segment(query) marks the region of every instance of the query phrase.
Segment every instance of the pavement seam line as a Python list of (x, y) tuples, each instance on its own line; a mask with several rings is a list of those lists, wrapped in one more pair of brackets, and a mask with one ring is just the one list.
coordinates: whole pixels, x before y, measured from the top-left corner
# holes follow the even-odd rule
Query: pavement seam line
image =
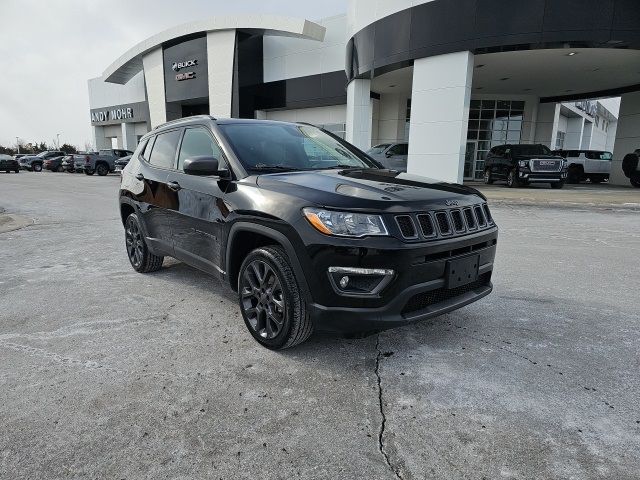
[(380, 428), (378, 434), (378, 447), (387, 465), (399, 480), (404, 480), (400, 472), (400, 469), (393, 465), (389, 455), (385, 449), (384, 436), (386, 425), (386, 416), (383, 405), (383, 390), (381, 382), (380, 369), (380, 362), (382, 355), (382, 353), (379, 347), (380, 339), (380, 335), (378, 332), (376, 339), (376, 348), (377, 356), (376, 354), (375, 372), (377, 381), (378, 399), (378, 403), (381, 419)]

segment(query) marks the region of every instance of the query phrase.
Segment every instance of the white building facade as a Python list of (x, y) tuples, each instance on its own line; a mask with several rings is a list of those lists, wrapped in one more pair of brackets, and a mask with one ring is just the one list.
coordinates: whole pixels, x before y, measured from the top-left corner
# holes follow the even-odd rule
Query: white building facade
[[(347, 14), (315, 21), (277, 17), (217, 17), (179, 26), (158, 34), (133, 47), (104, 71), (103, 75), (89, 81), (90, 111), (97, 148), (114, 145), (132, 149), (143, 132), (170, 119), (197, 114), (307, 122), (321, 125), (365, 150), (375, 144), (409, 141), (408, 171), (455, 183), (482, 177), (485, 156), (490, 148), (507, 143), (542, 143), (552, 148), (614, 151), (612, 181), (626, 184), (619, 165), (624, 154), (639, 147), (640, 118), (636, 91), (640, 91), (640, 40), (636, 33), (640, 15), (640, 4), (623, 0), (587, 0), (578, 13), (570, 0), (394, 0), (350, 0)], [(608, 102), (584, 99), (622, 96), (621, 116)]]

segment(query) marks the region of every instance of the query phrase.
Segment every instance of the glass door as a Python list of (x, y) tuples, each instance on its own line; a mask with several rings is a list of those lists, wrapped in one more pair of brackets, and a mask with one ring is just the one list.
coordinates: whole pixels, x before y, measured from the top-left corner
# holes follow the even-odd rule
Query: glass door
[(474, 169), (474, 165), (476, 160), (478, 143), (477, 141), (467, 141), (466, 146), (465, 160), (464, 167), (464, 180), (472, 180), (474, 177), (473, 171)]

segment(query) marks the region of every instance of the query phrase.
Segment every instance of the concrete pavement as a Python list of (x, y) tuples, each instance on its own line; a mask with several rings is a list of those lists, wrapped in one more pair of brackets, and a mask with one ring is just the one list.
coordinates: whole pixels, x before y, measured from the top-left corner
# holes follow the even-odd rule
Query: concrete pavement
[(257, 345), (245, 329), (232, 293), (213, 279), (176, 261), (166, 260), (163, 270), (149, 275), (136, 274), (128, 264), (117, 206), (118, 177), (25, 172), (0, 176), (0, 207), (34, 223), (0, 235), (0, 478), (225, 478), (340, 478), (405, 479), (448, 478), (633, 479), (640, 473), (639, 288), (640, 213), (631, 210), (607, 211), (585, 207), (544, 208), (500, 203), (492, 207), (500, 229), (494, 293), (480, 302), (434, 320), (356, 340), (317, 335), (296, 349), (275, 353)]

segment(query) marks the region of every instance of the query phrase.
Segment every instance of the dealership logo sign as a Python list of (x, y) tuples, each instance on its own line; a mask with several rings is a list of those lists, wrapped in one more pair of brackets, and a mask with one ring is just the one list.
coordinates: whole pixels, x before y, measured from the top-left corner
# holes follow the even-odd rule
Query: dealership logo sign
[(181, 81), (188, 80), (196, 78), (196, 73), (194, 72), (188, 72), (184, 73), (180, 73), (176, 75), (176, 79), (177, 81)]
[(110, 110), (104, 110), (95, 112), (91, 112), (91, 121), (95, 123), (98, 122), (105, 122), (109, 121), (131, 119), (134, 117), (134, 113), (133, 108), (129, 107), (124, 108), (118, 108)]
[(172, 68), (175, 72), (179, 72), (181, 69), (185, 68), (194, 67), (198, 66), (198, 62), (197, 58), (192, 60), (188, 60), (183, 62), (175, 62), (172, 64)]

